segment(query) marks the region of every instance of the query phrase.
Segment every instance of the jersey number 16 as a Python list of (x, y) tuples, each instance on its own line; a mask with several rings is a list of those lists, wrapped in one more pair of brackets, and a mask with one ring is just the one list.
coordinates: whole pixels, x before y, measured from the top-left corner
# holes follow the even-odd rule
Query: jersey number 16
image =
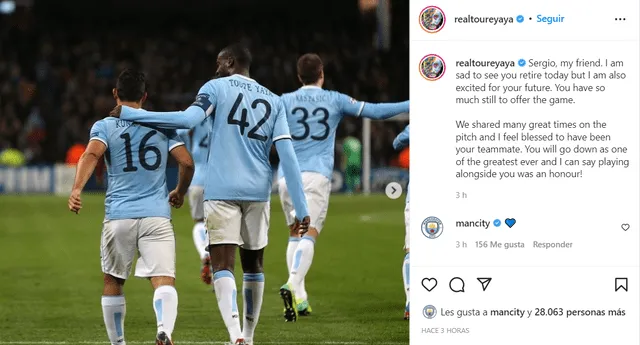
[[(157, 147), (150, 145), (147, 146), (147, 143), (158, 131), (152, 130), (143, 137), (139, 145), (137, 152), (140, 165), (146, 170), (154, 170), (158, 169), (161, 163), (161, 151)], [(122, 172), (133, 172), (139, 169), (133, 165), (133, 154), (131, 144), (131, 137), (129, 133), (125, 133), (119, 136), (123, 139), (125, 143), (126, 165)], [(147, 152), (153, 152), (156, 157), (152, 165), (147, 162), (146, 156)]]

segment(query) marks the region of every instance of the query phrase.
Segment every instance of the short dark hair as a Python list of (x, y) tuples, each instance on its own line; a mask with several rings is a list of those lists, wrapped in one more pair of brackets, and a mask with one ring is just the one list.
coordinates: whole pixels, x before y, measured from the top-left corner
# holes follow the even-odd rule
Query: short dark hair
[(139, 102), (144, 96), (147, 90), (147, 85), (144, 73), (133, 69), (126, 69), (119, 74), (116, 86), (118, 97), (121, 101), (130, 102)]
[(240, 67), (245, 68), (250, 68), (252, 61), (252, 56), (250, 51), (247, 46), (242, 44), (238, 43), (237, 44), (233, 44), (224, 48), (222, 52), (226, 55), (234, 59), (235, 63), (237, 63)]
[(323, 69), (323, 64), (321, 58), (317, 54), (309, 53), (303, 55), (298, 59), (297, 66), (297, 72), (299, 76), (302, 83), (306, 85), (316, 83), (320, 79)]

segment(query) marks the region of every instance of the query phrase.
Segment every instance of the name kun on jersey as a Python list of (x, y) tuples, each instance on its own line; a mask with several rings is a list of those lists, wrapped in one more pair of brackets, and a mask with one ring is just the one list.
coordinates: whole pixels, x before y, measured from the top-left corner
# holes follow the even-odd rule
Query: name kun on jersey
[(135, 123), (130, 121), (122, 120), (118, 119), (116, 122), (116, 128), (126, 128), (132, 126), (136, 126), (139, 125)]

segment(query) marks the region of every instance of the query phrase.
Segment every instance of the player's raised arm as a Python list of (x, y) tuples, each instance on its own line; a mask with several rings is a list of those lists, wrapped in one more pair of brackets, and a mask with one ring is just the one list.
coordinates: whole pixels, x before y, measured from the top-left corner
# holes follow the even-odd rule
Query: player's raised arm
[(409, 132), (410, 134), (409, 126), (411, 125), (407, 125), (403, 131), (395, 138), (393, 142), (393, 146), (395, 150), (400, 150), (408, 146), (409, 146)]
[(107, 148), (107, 138), (105, 125), (103, 121), (98, 121), (93, 126), (90, 133), (90, 140), (86, 149), (82, 155), (76, 167), (76, 173), (72, 190), (68, 203), (69, 210), (76, 213), (82, 208), (81, 197), (81, 193), (87, 182), (93, 173), (99, 160), (104, 154)]
[(273, 138), (274, 143), (279, 156), (288, 191), (291, 196), (296, 214), (296, 219), (300, 221), (309, 216), (306, 199), (304, 194), (301, 173), (297, 157), (294, 150), (283, 104), (280, 102), (274, 127)]
[(400, 114), (409, 112), (409, 101), (393, 103), (369, 103), (356, 100), (343, 94), (338, 94), (338, 101), (340, 108), (344, 114), (355, 116), (360, 116), (377, 120), (382, 120), (390, 118)]
[(169, 201), (173, 207), (180, 208), (184, 201), (184, 197), (186, 194), (191, 183), (195, 169), (194, 163), (192, 158), (184, 143), (178, 135), (178, 134), (174, 132), (169, 134), (170, 136), (170, 146), (169, 148), (171, 156), (175, 159), (179, 167), (179, 174), (177, 186), (169, 195)]

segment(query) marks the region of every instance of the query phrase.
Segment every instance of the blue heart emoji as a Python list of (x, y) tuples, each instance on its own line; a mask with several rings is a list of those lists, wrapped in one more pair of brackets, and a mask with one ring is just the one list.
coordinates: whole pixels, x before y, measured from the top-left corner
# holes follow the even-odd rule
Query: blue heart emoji
[(510, 228), (511, 228), (515, 225), (516, 221), (514, 218), (509, 218), (505, 219), (504, 223)]

